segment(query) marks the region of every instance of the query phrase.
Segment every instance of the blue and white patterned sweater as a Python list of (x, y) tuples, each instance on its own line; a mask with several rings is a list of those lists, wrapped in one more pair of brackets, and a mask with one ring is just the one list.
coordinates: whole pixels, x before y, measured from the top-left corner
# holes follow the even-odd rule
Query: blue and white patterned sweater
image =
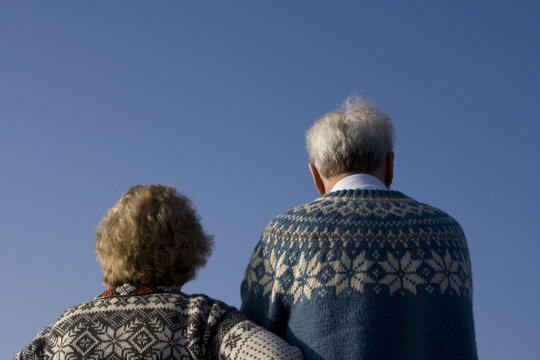
[(466, 240), (460, 225), (446, 213), (412, 199), (397, 191), (375, 190), (342, 190), (331, 193), (308, 204), (297, 207), (278, 216), (268, 225), (254, 251), (242, 283), (242, 311), (257, 323), (276, 333), (302, 350), (306, 359), (439, 359), (477, 359), (472, 311), (472, 288), (470, 263)]

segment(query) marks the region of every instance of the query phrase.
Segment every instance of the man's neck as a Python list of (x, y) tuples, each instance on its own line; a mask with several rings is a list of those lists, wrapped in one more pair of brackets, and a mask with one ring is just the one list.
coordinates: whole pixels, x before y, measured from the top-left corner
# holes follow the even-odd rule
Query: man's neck
[(387, 186), (378, 178), (370, 174), (353, 174), (348, 176), (344, 177), (336, 183), (334, 185), (331, 189), (330, 192), (341, 190), (357, 189), (364, 190), (388, 190)]
[[(384, 189), (389, 189), (389, 187), (385, 185), (384, 180), (384, 171), (377, 171), (370, 173), (357, 173), (353, 172), (347, 173), (343, 173), (335, 176), (330, 179), (323, 178), (324, 185), (327, 193), (332, 192), (336, 185), (344, 179), (354, 175), (363, 175), (376, 178), (380, 182)], [(370, 183), (373, 181), (369, 181)]]

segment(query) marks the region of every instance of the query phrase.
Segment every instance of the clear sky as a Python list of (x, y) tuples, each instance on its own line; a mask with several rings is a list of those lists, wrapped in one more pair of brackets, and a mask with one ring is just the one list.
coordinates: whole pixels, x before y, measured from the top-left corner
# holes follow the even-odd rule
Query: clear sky
[(206, 268), (184, 290), (189, 293), (202, 292), (239, 307), (239, 287), (248, 259), (266, 223), (283, 210), (317, 198), (308, 170), (304, 133), (317, 118), (336, 107), (353, 91), (373, 100), (392, 116), (397, 132), (394, 189), (447, 211), (460, 222), (468, 237), (473, 269), (475, 319), (479, 354), (482, 359), (540, 359), (539, 252), (540, 194), (537, 183), (540, 176), (540, 1), (527, 1), (15, 1), (0, 1), (0, 269), (3, 292), (0, 309), (0, 358), (9, 359), (66, 308), (89, 300), (103, 290), (100, 268), (93, 253), (93, 233), (100, 219), (131, 185), (157, 183), (174, 185), (194, 202), (206, 231), (215, 235), (215, 250)]

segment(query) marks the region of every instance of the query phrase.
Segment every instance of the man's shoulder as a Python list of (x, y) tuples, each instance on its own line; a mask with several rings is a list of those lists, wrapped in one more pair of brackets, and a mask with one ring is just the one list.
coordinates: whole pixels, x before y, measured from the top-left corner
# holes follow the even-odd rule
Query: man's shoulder
[(368, 217), (377, 216), (385, 218), (393, 215), (398, 217), (415, 216), (439, 216), (452, 218), (444, 211), (436, 207), (407, 196), (401, 192), (392, 190), (340, 190), (315, 199), (312, 201), (289, 209), (275, 217), (270, 223), (286, 221), (298, 221), (307, 217), (312, 218), (355, 217)]
[(444, 227), (449, 227), (461, 232), (459, 223), (448, 214), (438, 208), (416, 200), (398, 191), (388, 190), (340, 190), (318, 198), (308, 203), (294, 207), (280, 214), (270, 221), (265, 230), (264, 235), (279, 238), (287, 238), (287, 239), (308, 237), (313, 239), (324, 233), (326, 237), (331, 233), (337, 236), (345, 233), (358, 234), (371, 231), (396, 232), (405, 229), (409, 232), (414, 230), (431, 228), (435, 230)]
[(312, 219), (324, 217), (324, 213), (322, 212), (333, 200), (328, 200), (323, 196), (306, 203), (287, 209), (273, 218), (268, 224), (265, 230), (268, 231), (273, 228), (292, 225), (298, 223), (304, 222), (308, 219)]

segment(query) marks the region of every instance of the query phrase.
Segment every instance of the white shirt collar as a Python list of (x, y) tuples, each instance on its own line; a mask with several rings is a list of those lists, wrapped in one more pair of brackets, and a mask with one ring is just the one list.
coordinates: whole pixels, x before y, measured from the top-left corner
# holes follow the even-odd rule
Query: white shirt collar
[(341, 190), (355, 189), (366, 190), (388, 190), (384, 184), (379, 179), (374, 176), (366, 174), (355, 174), (346, 177), (337, 182), (330, 192)]

